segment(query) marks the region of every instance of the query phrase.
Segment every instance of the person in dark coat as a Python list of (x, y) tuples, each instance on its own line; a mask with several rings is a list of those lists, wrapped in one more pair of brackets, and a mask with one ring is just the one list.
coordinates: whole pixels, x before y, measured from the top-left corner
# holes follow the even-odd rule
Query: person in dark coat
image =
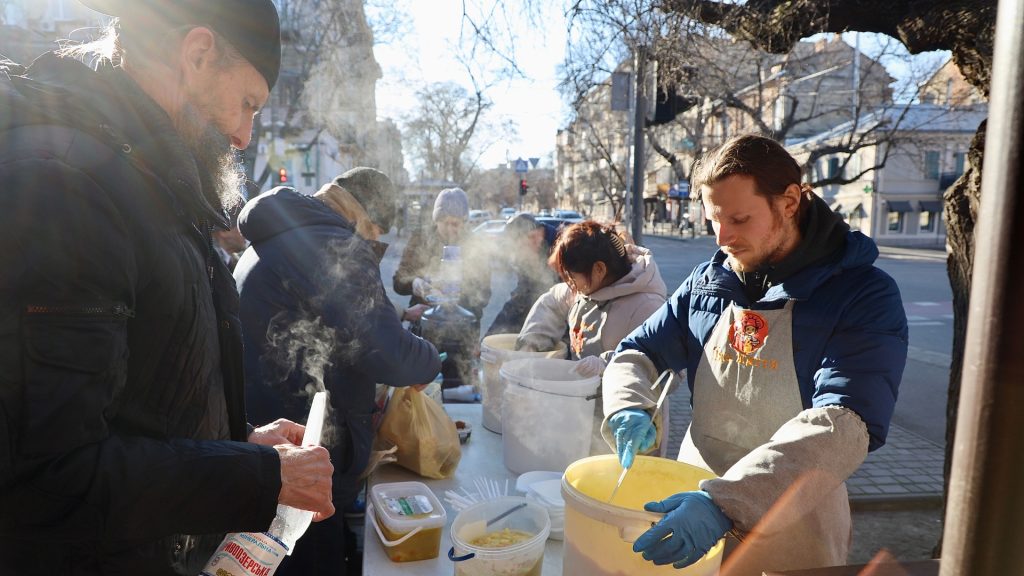
[(410, 295), (410, 305), (429, 303), (427, 298), (438, 292), (442, 252), (444, 245), (456, 245), (462, 248), (461, 258), (463, 262), (459, 305), (473, 313), (480, 320), (491, 295), (491, 280), (490, 257), (485, 248), (472, 236), (465, 233), (465, 225), (468, 217), (469, 205), (467, 194), (461, 188), (449, 188), (441, 191), (435, 200), (432, 212), (432, 225), (424, 227), (413, 232), (401, 257), (400, 263), (393, 276), (393, 290), (400, 295)]
[(517, 278), (516, 286), (488, 329), (487, 334), (518, 334), (534, 302), (558, 282), (557, 274), (548, 266), (550, 250), (558, 235), (557, 229), (543, 224), (527, 213), (521, 213), (510, 218), (505, 227), (504, 234), (512, 253), (510, 260), (511, 267)]
[[(234, 272), (241, 298), (241, 317), (245, 342), (246, 389), (249, 413), (256, 418), (302, 418), (308, 410), (310, 391), (324, 387), (329, 393), (332, 435), (323, 442), (329, 447), (335, 467), (333, 485), (335, 506), (343, 509), (354, 501), (372, 447), (376, 383), (401, 386), (430, 383), (442, 366), (435, 347), (404, 329), (398, 313), (386, 295), (378, 267), (385, 247), (376, 237), (390, 229), (395, 215), (394, 190), (388, 177), (373, 168), (354, 168), (320, 189), (313, 197), (304, 196), (289, 188), (279, 187), (248, 201), (240, 216), (240, 229), (253, 244), (242, 256)], [(312, 526), (280, 568), (277, 575), (337, 575), (345, 573), (345, 541), (349, 537), (342, 514)]]
[(277, 14), (272, 0), (119, 0), (95, 0), (86, 3), (123, 18), (104, 43), (81, 47), (83, 56), (106, 47), (95, 71), (69, 56), (49, 53), (25, 68), (9, 63), (0, 68), (0, 317), (0, 575), (198, 574), (226, 532), (268, 530), (279, 503), (315, 511), (318, 519), (332, 514), (329, 453), (324, 448), (299, 448), (304, 427), (285, 421), (250, 430), (245, 413), (237, 297), (232, 277), (212, 249), (211, 228), (226, 225), (221, 201), (238, 191), (233, 149), (248, 147), (253, 114), (263, 105), (277, 77), (280, 54)]

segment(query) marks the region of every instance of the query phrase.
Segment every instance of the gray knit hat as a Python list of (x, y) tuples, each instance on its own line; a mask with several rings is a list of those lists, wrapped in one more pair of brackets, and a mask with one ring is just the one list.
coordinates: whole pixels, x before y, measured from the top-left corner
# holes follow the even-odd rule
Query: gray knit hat
[(378, 226), (386, 233), (391, 229), (396, 213), (396, 191), (389, 177), (380, 171), (370, 167), (355, 167), (334, 179), (334, 183), (348, 191), (362, 206), (372, 222)]
[(445, 216), (453, 216), (462, 219), (468, 219), (469, 205), (468, 198), (465, 192), (460, 188), (450, 188), (441, 191), (437, 197), (434, 204), (432, 217), (435, 222)]

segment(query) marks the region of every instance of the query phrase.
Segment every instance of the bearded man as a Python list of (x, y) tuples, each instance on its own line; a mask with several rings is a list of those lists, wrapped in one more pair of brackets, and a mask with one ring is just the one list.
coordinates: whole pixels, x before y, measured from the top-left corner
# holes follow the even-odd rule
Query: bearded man
[(623, 466), (631, 465), (634, 453), (651, 449), (658, 436), (650, 415), (656, 405), (650, 384), (665, 370), (685, 374), (692, 395), (693, 419), (680, 448), (679, 460), (708, 470), (714, 478), (645, 507), (666, 516), (635, 541), (633, 548), (646, 561), (683, 567), (694, 563), (727, 534), (726, 554), (742, 539), (723, 570), (742, 575), (845, 564), (851, 536), (850, 511), (845, 482), (870, 452), (884, 445), (907, 355), (908, 329), (899, 291), (893, 279), (873, 265), (879, 253), (872, 239), (851, 230), (801, 179), (801, 168), (779, 143), (758, 135), (737, 136), (701, 158), (693, 172), (693, 184), (713, 225), (720, 252), (694, 270), (665, 305), (620, 344), (603, 377), (606, 440), (617, 449)]
[[(27, 69), (7, 62), (0, 76), (0, 267), (0, 574), (197, 574), (226, 532), (263, 531), (269, 528), (279, 503), (314, 511), (316, 520), (332, 515), (330, 459), (323, 447), (299, 447), (304, 427), (283, 419), (253, 430), (245, 418), (237, 294), (232, 277), (213, 249), (211, 229), (227, 227), (222, 206), (236, 196), (242, 180), (234, 152), (248, 147), (253, 120), (279, 75), (280, 48), (278, 16), (272, 0), (82, 0), (88, 6), (119, 18), (99, 42), (41, 56)], [(95, 71), (75, 59), (80, 55), (96, 63)]]

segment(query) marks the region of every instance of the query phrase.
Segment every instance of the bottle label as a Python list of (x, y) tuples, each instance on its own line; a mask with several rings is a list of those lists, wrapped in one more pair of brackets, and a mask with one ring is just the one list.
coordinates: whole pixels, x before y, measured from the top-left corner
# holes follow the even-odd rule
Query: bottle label
[(412, 496), (385, 499), (385, 503), (392, 512), (400, 516), (414, 516), (432, 513), (433, 508), (428, 498), (422, 495), (414, 495)]
[(227, 535), (222, 543), (200, 574), (204, 576), (272, 576), (288, 552), (288, 547), (268, 533), (232, 533)]

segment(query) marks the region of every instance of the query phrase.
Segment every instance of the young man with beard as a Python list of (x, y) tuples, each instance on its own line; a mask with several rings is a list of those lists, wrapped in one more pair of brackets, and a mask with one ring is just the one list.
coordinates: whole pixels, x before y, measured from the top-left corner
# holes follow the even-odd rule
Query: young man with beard
[[(645, 507), (666, 516), (634, 543), (634, 550), (653, 563), (685, 566), (696, 562), (722, 537), (734, 534), (743, 541), (726, 561), (729, 574), (753, 574), (845, 564), (851, 533), (851, 518), (845, 482), (870, 452), (884, 444), (907, 354), (907, 325), (899, 291), (893, 279), (872, 264), (879, 254), (873, 241), (854, 231), (802, 182), (800, 167), (781, 145), (765, 137), (737, 136), (700, 159), (691, 179), (712, 222), (720, 251), (708, 262), (697, 267), (664, 306), (621, 343), (604, 374), (605, 438), (616, 448), (624, 465), (632, 462), (633, 454), (653, 448), (658, 422), (650, 422), (656, 394), (649, 386), (663, 370), (685, 373), (692, 394), (693, 418), (680, 449), (679, 460), (712, 471), (718, 478), (701, 482), (699, 490), (685, 491)], [(727, 555), (736, 541), (728, 539)]]
[(8, 64), (0, 77), (0, 258), (0, 574), (197, 574), (226, 532), (267, 530), (279, 503), (314, 511), (317, 520), (331, 516), (331, 466), (326, 449), (298, 447), (304, 427), (284, 420), (252, 430), (245, 420), (237, 294), (230, 273), (213, 250), (211, 230), (226, 225), (221, 204), (236, 192), (241, 181), (233, 153), (248, 146), (253, 119), (277, 79), (280, 57), (278, 16), (272, 0), (82, 0), (89, 6), (121, 18), (101, 42), (75, 50), (73, 55), (101, 56), (95, 71), (65, 54), (45, 54), (26, 69)]

